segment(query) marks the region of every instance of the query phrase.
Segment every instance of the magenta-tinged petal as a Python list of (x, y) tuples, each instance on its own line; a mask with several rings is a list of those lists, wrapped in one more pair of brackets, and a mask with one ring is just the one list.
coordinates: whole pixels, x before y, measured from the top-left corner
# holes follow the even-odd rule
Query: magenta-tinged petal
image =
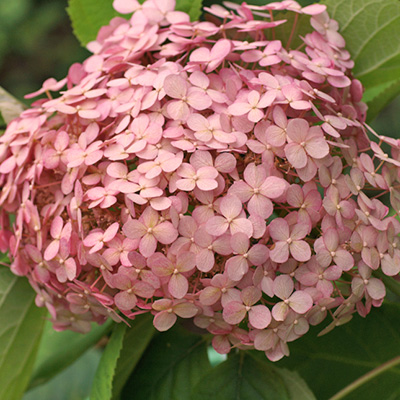
[(284, 179), (273, 176), (269, 176), (271, 177), (267, 177), (263, 184), (261, 185), (260, 189), (260, 193), (269, 198), (274, 199), (278, 197), (282, 196), (288, 186), (287, 182)]
[(304, 149), (300, 144), (293, 142), (286, 145), (284, 151), (285, 149), (285, 154), (289, 162), (296, 168), (302, 168), (306, 166), (307, 162), (307, 157), (306, 153)]
[(233, 280), (234, 281), (240, 281), (247, 272), (249, 267), (248, 264), (247, 260), (242, 256), (235, 256), (228, 259), (225, 265), (225, 270), (229, 278)]
[(240, 116), (245, 114), (249, 112), (252, 108), (248, 103), (244, 103), (238, 102), (239, 103), (235, 103), (229, 106), (228, 111), (231, 114), (236, 116)]
[(11, 172), (16, 166), (16, 158), (13, 156), (11, 156), (0, 164), (0, 173), (5, 174), (7, 174)]
[(272, 309), (272, 317), (277, 321), (284, 321), (289, 311), (289, 306), (283, 302), (278, 302), (280, 303), (275, 304)]
[(272, 215), (273, 211), (273, 205), (271, 201), (263, 195), (261, 194), (254, 194), (248, 203), (248, 210), (251, 215), (258, 215), (264, 219), (268, 218)]
[(126, 222), (123, 227), (123, 233), (130, 239), (139, 239), (144, 236), (147, 232), (147, 228), (140, 221), (131, 219)]
[(252, 246), (248, 252), (248, 260), (253, 264), (256, 266), (262, 265), (269, 257), (269, 251), (268, 249), (265, 245), (258, 243), (253, 246)]
[(167, 111), (170, 117), (171, 118), (177, 120), (186, 120), (190, 114), (189, 108), (187, 104), (185, 102), (178, 100), (174, 101), (172, 101), (168, 103), (167, 107)]
[(63, 226), (63, 220), (60, 216), (56, 216), (58, 217), (55, 217), (51, 225), (51, 228), (50, 232), (53, 239), (61, 238), (60, 237)]
[(168, 284), (168, 289), (171, 295), (176, 298), (179, 299), (183, 298), (186, 294), (188, 290), (188, 279), (181, 274), (179, 273), (177, 274), (172, 274)]
[(280, 275), (275, 278), (273, 286), (274, 294), (278, 297), (283, 300), (288, 299), (291, 294), (292, 293), (294, 288), (294, 284), (292, 278), (287, 275)]
[(313, 303), (311, 296), (307, 293), (303, 291), (296, 291), (290, 296), (289, 301), (289, 306), (296, 312), (300, 314), (303, 314), (307, 312), (312, 307)]
[(133, 293), (128, 293), (127, 291), (123, 291), (118, 293), (114, 296), (114, 300), (117, 307), (122, 310), (130, 310), (134, 308), (136, 306), (137, 302), (137, 298), (135, 294)]
[(329, 154), (329, 146), (325, 139), (321, 136), (322, 137), (314, 137), (308, 141), (307, 142), (305, 146), (306, 152), (312, 157), (316, 159), (320, 159), (324, 157), (328, 154)]
[(270, 250), (270, 259), (275, 262), (278, 263), (283, 263), (287, 261), (289, 257), (289, 246), (287, 242), (281, 241), (279, 241), (274, 244), (274, 248)]
[(274, 347), (279, 340), (279, 337), (272, 331), (274, 330), (263, 330), (259, 332), (257, 332), (257, 333), (254, 340), (254, 345), (255, 349), (263, 351), (265, 351)]
[(139, 245), (139, 250), (141, 254), (145, 257), (150, 257), (156, 250), (157, 245), (157, 241), (153, 235), (151, 234), (145, 234), (142, 238)]
[(245, 233), (249, 238), (252, 237), (254, 229), (252, 223), (249, 219), (245, 218), (237, 218), (232, 221), (230, 225), (230, 231), (233, 236), (236, 233), (241, 232)]
[(245, 234), (241, 232), (234, 234), (231, 238), (230, 242), (232, 250), (237, 254), (244, 254), (248, 251), (249, 247), (250, 244), (249, 239), (246, 234)]
[(269, 225), (269, 232), (272, 239), (276, 241), (286, 241), (289, 237), (289, 226), (287, 222), (287, 221), (282, 218), (275, 218)]
[(264, 329), (270, 324), (271, 320), (271, 313), (269, 309), (265, 306), (263, 305), (258, 305), (251, 307), (251, 309), (249, 312), (249, 321), (252, 326), (257, 329)]
[(229, 189), (229, 194), (231, 194), (237, 196), (242, 202), (246, 202), (253, 196), (254, 192), (253, 188), (250, 187), (246, 182), (242, 181), (236, 181)]
[(154, 316), (153, 324), (156, 329), (161, 332), (166, 331), (172, 327), (175, 323), (177, 319), (177, 317), (174, 313), (166, 311), (162, 311), (158, 313), (157, 313), (155, 317)]
[(371, 297), (372, 299), (377, 300), (383, 299), (385, 297), (386, 293), (385, 287), (382, 281), (376, 278), (370, 278), (367, 285), (366, 284), (366, 289), (368, 293)]
[(199, 179), (196, 183), (197, 187), (201, 190), (206, 191), (210, 191), (216, 189), (218, 186), (218, 184), (216, 180), (212, 179)]
[(187, 191), (191, 191), (195, 188), (196, 184), (195, 180), (193, 179), (179, 179), (176, 183), (176, 187), (180, 190)]
[(389, 254), (385, 254), (381, 262), (381, 268), (385, 275), (389, 276), (393, 276), (397, 275), (400, 271), (400, 258), (396, 254), (394, 257), (390, 257), (390, 255)]
[(233, 325), (238, 324), (244, 319), (247, 313), (245, 306), (239, 302), (234, 301), (229, 303), (224, 307), (223, 312), (223, 317), (226, 322)]
[(297, 224), (293, 226), (291, 230), (290, 237), (293, 241), (302, 239), (309, 233), (308, 226), (304, 224), (298, 223)]
[(159, 224), (153, 228), (153, 233), (155, 237), (160, 243), (165, 244), (169, 244), (175, 241), (178, 236), (178, 232), (170, 222), (166, 221)]
[(181, 303), (174, 305), (173, 309), (176, 314), (177, 315), (182, 318), (191, 318), (195, 316), (198, 312), (199, 311), (197, 307), (194, 304), (190, 302), (181, 302)]
[(229, 225), (226, 219), (220, 216), (216, 216), (211, 218), (207, 221), (207, 222), (205, 226), (206, 230), (210, 235), (219, 236), (223, 235), (227, 230), (229, 227)]
[(346, 271), (350, 270), (354, 265), (354, 259), (352, 255), (347, 251), (342, 249), (340, 249), (335, 252), (335, 254), (333, 258), (334, 262), (342, 269)]
[(311, 249), (308, 243), (304, 241), (300, 240), (295, 240), (289, 245), (291, 256), (292, 254), (293, 258), (300, 262), (304, 262), (308, 261), (311, 257)]
[(127, 14), (131, 13), (136, 10), (140, 7), (140, 5), (137, 0), (114, 0), (113, 3), (113, 8), (117, 11), (122, 14)]
[(204, 110), (211, 106), (212, 102), (211, 98), (206, 94), (203, 90), (195, 88), (190, 88), (188, 92), (187, 100), (188, 104), (196, 110)]
[(249, 121), (251, 121), (255, 123), (259, 122), (264, 116), (264, 112), (257, 108), (258, 109), (253, 109), (249, 111), (248, 117)]
[(220, 206), (221, 214), (228, 219), (228, 218), (232, 219), (238, 216), (242, 210), (242, 204), (240, 200), (237, 196), (231, 195), (226, 195), (222, 200), (220, 204)]
[(339, 245), (339, 235), (336, 229), (334, 229), (330, 228), (325, 231), (323, 235), (323, 240), (327, 249), (330, 251), (335, 251)]
[(342, 273), (342, 268), (337, 265), (334, 265), (330, 267), (324, 272), (324, 277), (325, 279), (333, 281), (338, 279), (341, 277)]
[(163, 87), (165, 92), (168, 96), (173, 98), (176, 99), (181, 99), (186, 95), (187, 91), (187, 84), (186, 82), (181, 76), (177, 75), (170, 75), (165, 78)]
[(210, 306), (216, 303), (221, 297), (221, 291), (219, 288), (210, 286), (203, 289), (200, 293), (200, 300), (201, 304), (208, 306)]
[(219, 336), (214, 336), (212, 340), (212, 345), (216, 352), (220, 354), (227, 354), (229, 353), (231, 349), (231, 345), (228, 339), (225, 335), (217, 335)]
[(119, 229), (119, 224), (120, 223), (116, 222), (114, 223), (108, 227), (104, 233), (103, 241), (105, 242), (109, 242), (110, 241), (114, 238), (117, 233)]
[(53, 240), (48, 246), (45, 251), (44, 254), (44, 259), (47, 261), (52, 260), (57, 254), (59, 250), (60, 245), (60, 241), (58, 240)]
[(149, 267), (156, 275), (162, 277), (169, 276), (173, 273), (174, 267), (171, 261), (161, 253), (157, 252), (152, 255), (148, 258), (147, 263)]

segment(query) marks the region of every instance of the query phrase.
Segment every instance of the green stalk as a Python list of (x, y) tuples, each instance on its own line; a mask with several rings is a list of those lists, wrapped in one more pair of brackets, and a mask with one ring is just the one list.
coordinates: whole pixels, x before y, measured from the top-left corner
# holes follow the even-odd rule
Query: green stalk
[(400, 364), (400, 355), (391, 360), (387, 361), (359, 378), (341, 390), (328, 400), (337, 400), (345, 398), (347, 395), (357, 389), (364, 384), (371, 380), (377, 376), (399, 364)]

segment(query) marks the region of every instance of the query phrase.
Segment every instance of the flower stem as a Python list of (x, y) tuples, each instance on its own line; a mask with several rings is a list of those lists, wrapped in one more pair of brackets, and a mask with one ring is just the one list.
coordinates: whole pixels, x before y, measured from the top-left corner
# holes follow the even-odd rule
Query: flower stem
[(328, 400), (337, 400), (345, 398), (347, 395), (357, 389), (364, 384), (371, 380), (377, 376), (399, 364), (400, 364), (400, 355), (382, 364), (359, 378), (341, 390)]

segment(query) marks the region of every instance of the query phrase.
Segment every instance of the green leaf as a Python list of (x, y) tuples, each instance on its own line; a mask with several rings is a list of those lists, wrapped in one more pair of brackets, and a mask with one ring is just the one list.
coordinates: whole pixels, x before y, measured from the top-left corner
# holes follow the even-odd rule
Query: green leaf
[(67, 330), (67, 331), (58, 332), (54, 330), (50, 322), (46, 323), (43, 334), (29, 388), (33, 388), (46, 382), (74, 362), (111, 330), (112, 324), (112, 320), (108, 320), (102, 327), (94, 323), (91, 332), (83, 334)]
[[(308, 384), (319, 400), (327, 399), (341, 389), (361, 376), (396, 356), (400, 354), (400, 304), (385, 303), (380, 309), (373, 309), (366, 319), (355, 316), (352, 321), (335, 329), (327, 335), (317, 338), (317, 333), (322, 329), (317, 327), (313, 328), (301, 338), (290, 344), (291, 355), (277, 363), (277, 365), (298, 371)], [(383, 400), (400, 398), (400, 367), (398, 366), (372, 379), (344, 399)]]
[(386, 106), (400, 93), (400, 78), (399, 80), (387, 82), (367, 89), (364, 94), (363, 100), (367, 102), (368, 107), (367, 118), (367, 122), (373, 121), (383, 109)]
[(10, 261), (7, 253), (0, 253), (0, 262), (2, 263), (9, 264)]
[(400, 2), (396, 0), (327, 0), (323, 2), (327, 5), (330, 16), (339, 22), (340, 30), (346, 41), (346, 46), (355, 62), (354, 74), (367, 87), (375, 86), (382, 83), (400, 79)]
[(73, 31), (75, 35), (83, 46), (87, 46), (87, 43), (95, 39), (99, 30), (102, 26), (107, 25), (113, 17), (120, 16), (112, 7), (112, 0), (69, 0), (69, 4), (67, 11), (70, 17), (72, 23)]
[(38, 348), (45, 319), (46, 310), (36, 307), (34, 302), (35, 294), (26, 279), (15, 276), (10, 272), (8, 268), (0, 268), (0, 399), (15, 400), (20, 399), (29, 381)]
[(125, 384), (133, 370), (139, 361), (145, 350), (148, 346), (155, 332), (155, 329), (153, 325), (153, 316), (150, 314), (146, 314), (137, 317), (132, 323), (132, 327), (126, 329), (126, 331), (123, 342), (123, 348), (117, 363), (114, 380), (113, 381), (113, 395), (112, 399), (118, 399), (121, 392)]
[(118, 359), (122, 348), (124, 335), (127, 328), (126, 324), (118, 324), (113, 331), (109, 342), (104, 351), (93, 382), (90, 400), (109, 400), (112, 395), (112, 383)]
[(179, 326), (175, 326), (171, 330), (157, 335), (152, 341), (130, 378), (122, 393), (121, 399), (150, 400), (191, 400), (191, 390), (204, 376), (211, 368), (207, 355), (207, 345), (204, 337), (190, 332)]
[(88, 398), (90, 392), (93, 379), (102, 354), (101, 350), (97, 348), (91, 348), (72, 364), (60, 373), (44, 384), (34, 388), (25, 393), (23, 400), (82, 400)]
[(151, 315), (146, 314), (137, 317), (132, 323), (131, 329), (124, 324), (116, 325), (109, 342), (105, 349), (95, 376), (90, 399), (93, 400), (103, 400), (118, 399), (121, 391), (126, 381), (148, 345), (154, 332)]
[(176, 10), (182, 11), (186, 13), (190, 16), (191, 21), (198, 21), (202, 12), (202, 0), (177, 0), (176, 3)]
[(307, 386), (297, 374), (286, 370), (282, 370), (273, 366), (269, 363), (252, 357), (246, 350), (233, 356), (209, 372), (195, 388), (192, 393), (192, 400), (275, 400), (315, 400), (314, 396)]

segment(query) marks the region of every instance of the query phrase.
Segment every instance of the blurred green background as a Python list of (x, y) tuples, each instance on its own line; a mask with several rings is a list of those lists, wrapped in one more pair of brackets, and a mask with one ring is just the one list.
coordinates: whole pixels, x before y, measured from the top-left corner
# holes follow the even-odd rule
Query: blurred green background
[[(66, 10), (68, 0), (0, 0), (0, 85), (20, 100), (28, 104), (23, 98), (24, 94), (32, 92), (40, 88), (43, 81), (50, 77), (61, 79), (67, 74), (69, 66), (75, 62), (82, 62), (90, 53), (81, 46), (73, 35), (69, 19)], [(34, 389), (23, 398), (26, 400), (77, 400), (84, 399), (88, 395), (96, 366), (99, 360), (100, 354), (99, 350), (93, 349), (86, 354), (83, 358), (69, 368), (60, 376), (55, 378), (47, 385)], [(400, 138), (400, 96), (372, 122), (373, 127), (381, 134)], [(212, 0), (205, 0), (210, 4)]]
[(89, 55), (88, 51), (81, 47), (73, 35), (69, 19), (66, 12), (67, 0), (0, 0), (0, 85), (19, 99), (23, 99), (24, 94), (37, 90), (43, 81), (49, 77), (60, 79), (64, 77), (72, 63), (82, 60)]

